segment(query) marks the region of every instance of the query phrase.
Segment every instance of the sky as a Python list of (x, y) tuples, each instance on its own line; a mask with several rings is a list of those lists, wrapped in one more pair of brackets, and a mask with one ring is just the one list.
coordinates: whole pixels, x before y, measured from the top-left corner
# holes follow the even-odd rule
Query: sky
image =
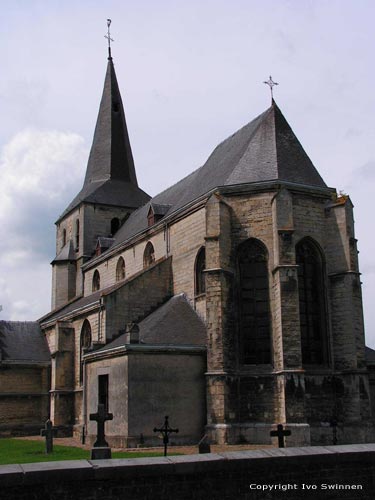
[(349, 195), (353, 201), (362, 278), (367, 344), (375, 349), (375, 271), (372, 197), (375, 193), (375, 99), (374, 95), (375, 67), (373, 63), (375, 3), (371, 0), (264, 0), (116, 1), (1, 0), (0, 41), (0, 225), (2, 232), (2, 250), (0, 254), (0, 320), (35, 320), (50, 310), (51, 262), (55, 255), (55, 221), (82, 186), (102, 91), (107, 61), (106, 20), (111, 17), (112, 54), (123, 99), (139, 184), (149, 195), (154, 195), (202, 165), (217, 144), (269, 107), (271, 94), (263, 82), (271, 75), (279, 84), (275, 89), (275, 100), (326, 183)]

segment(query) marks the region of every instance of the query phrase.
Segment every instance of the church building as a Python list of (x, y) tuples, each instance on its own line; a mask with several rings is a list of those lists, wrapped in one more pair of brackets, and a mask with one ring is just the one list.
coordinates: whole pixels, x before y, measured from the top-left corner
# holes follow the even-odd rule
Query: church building
[(287, 445), (332, 444), (332, 423), (336, 420), (338, 443), (373, 441), (369, 380), (366, 362), (360, 276), (351, 199), (327, 186), (302, 147), (274, 100), (269, 108), (217, 146), (203, 166), (152, 199), (138, 185), (123, 106), (112, 58), (109, 54), (103, 92), (83, 188), (56, 221), (56, 256), (53, 261), (52, 311), (39, 321), (51, 354), (50, 417), (54, 425), (89, 442), (95, 438), (96, 424), (88, 419), (101, 402), (114, 418), (106, 423), (106, 439), (115, 446), (155, 445), (161, 441), (153, 431), (168, 415), (171, 426), (180, 428), (172, 441), (176, 443), (196, 443), (206, 434), (211, 443), (270, 443), (270, 431), (280, 422), (292, 431)]

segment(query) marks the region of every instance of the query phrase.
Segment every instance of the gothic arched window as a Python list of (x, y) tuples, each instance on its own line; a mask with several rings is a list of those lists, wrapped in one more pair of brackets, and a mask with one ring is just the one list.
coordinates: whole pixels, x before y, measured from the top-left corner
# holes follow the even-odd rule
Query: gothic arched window
[(206, 289), (205, 284), (205, 277), (204, 273), (205, 267), (205, 247), (201, 247), (199, 251), (196, 258), (195, 269), (195, 294), (197, 295), (205, 293)]
[(64, 227), (62, 234), (62, 246), (63, 248), (66, 244), (66, 230)]
[(76, 251), (79, 251), (80, 239), (80, 224), (79, 219), (76, 220), (75, 235), (75, 247)]
[(154, 248), (151, 242), (148, 242), (145, 248), (144, 255), (143, 259), (144, 267), (145, 268), (149, 266), (153, 263), (155, 262), (155, 255)]
[(240, 340), (242, 360), (242, 364), (267, 364), (271, 362), (271, 329), (269, 305), (268, 255), (265, 247), (260, 241), (253, 239), (249, 239), (239, 246), (237, 258), (238, 260), (239, 282), (239, 320)]
[(118, 260), (116, 267), (116, 281), (120, 281), (124, 279), (125, 277), (125, 262), (122, 256)]
[(111, 235), (114, 235), (118, 230), (120, 226), (120, 220), (116, 217), (111, 220)]
[(299, 305), (300, 317), (302, 360), (303, 364), (325, 364), (328, 359), (327, 332), (325, 300), (325, 294), (323, 264), (323, 260), (321, 252), (317, 245), (309, 238), (304, 238), (296, 247), (296, 262), (298, 266)]
[(98, 271), (99, 270), (95, 270), (93, 277), (92, 284), (92, 291), (94, 292), (99, 290), (100, 288), (100, 275)]
[(85, 319), (81, 329), (80, 342), (80, 382), (82, 385), (83, 381), (83, 356), (86, 352), (91, 346), (92, 341), (91, 328), (90, 322), (86, 319)]

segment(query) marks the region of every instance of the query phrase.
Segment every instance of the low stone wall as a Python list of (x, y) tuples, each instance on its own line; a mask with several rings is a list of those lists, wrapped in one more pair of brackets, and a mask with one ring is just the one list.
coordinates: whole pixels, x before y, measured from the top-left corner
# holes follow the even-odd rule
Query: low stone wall
[(115, 460), (54, 462), (18, 465), (8, 465), (0, 467), (0, 497), (9, 500), (151, 500), (228, 500), (239, 499), (260, 500), (281, 499), (285, 500), (318, 499), (373, 500), (375, 490), (375, 444), (317, 447), (255, 450), (217, 454), (176, 456), (172, 457)]

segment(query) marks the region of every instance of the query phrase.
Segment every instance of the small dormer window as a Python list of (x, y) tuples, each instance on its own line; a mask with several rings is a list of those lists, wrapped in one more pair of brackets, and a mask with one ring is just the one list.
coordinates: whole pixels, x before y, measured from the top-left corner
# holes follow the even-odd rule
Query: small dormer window
[(155, 218), (154, 213), (150, 207), (150, 209), (147, 217), (148, 221), (148, 227), (152, 226), (155, 222)]
[(119, 103), (114, 101), (112, 104), (112, 108), (114, 112), (118, 112), (119, 110)]
[(147, 215), (148, 223), (148, 227), (152, 226), (163, 218), (171, 208), (171, 205), (163, 205), (154, 203), (150, 203), (150, 207)]

